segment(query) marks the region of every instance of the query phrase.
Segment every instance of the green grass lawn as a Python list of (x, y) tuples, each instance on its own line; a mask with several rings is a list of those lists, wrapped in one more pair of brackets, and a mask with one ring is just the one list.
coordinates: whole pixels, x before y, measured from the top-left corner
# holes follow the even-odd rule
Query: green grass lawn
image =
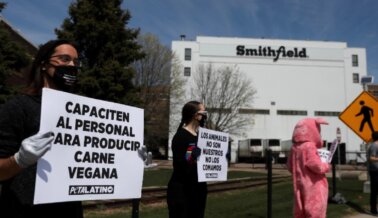
[[(267, 191), (266, 186), (262, 187), (245, 189), (223, 193), (209, 194), (206, 209), (206, 218), (246, 218), (251, 217), (262, 218), (266, 217), (267, 211)], [(328, 204), (327, 217), (337, 218), (341, 218), (367, 208), (369, 200), (369, 195), (362, 193), (363, 182), (355, 180), (337, 180), (337, 192), (339, 192), (345, 197), (348, 202), (347, 204)], [(272, 213), (273, 217), (281, 218), (292, 217), (292, 207), (293, 203), (292, 190), (292, 184), (290, 180), (289, 181), (273, 185), (272, 208)], [(141, 205), (140, 210), (139, 217), (144, 218), (164, 218), (168, 217), (167, 204), (164, 202), (154, 205)], [(130, 211), (131, 205), (122, 209), (109, 211), (104, 209), (86, 214), (85, 218), (112, 218), (131, 217)], [(146, 180), (154, 179), (161, 176), (169, 179), (170, 174), (169, 170), (161, 170), (162, 176), (158, 172), (146, 172), (145, 178), (146, 182), (144, 185), (155, 183)], [(240, 177), (251, 176), (250, 172), (234, 172)], [(330, 190), (330, 196), (332, 193), (332, 182), (329, 180)], [(162, 184), (164, 184), (162, 179)]]
[[(165, 186), (167, 185), (172, 173), (172, 169), (149, 169), (144, 172), (143, 187), (154, 186)], [(262, 176), (266, 174), (261, 173), (256, 173), (241, 171), (229, 171), (228, 174), (228, 179), (238, 178), (249, 177), (258, 176)]]

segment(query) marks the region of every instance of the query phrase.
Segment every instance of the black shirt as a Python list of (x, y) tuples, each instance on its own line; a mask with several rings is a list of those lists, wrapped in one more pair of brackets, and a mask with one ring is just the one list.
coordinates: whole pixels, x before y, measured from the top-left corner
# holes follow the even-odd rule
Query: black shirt
[(192, 135), (191, 133), (186, 130), (182, 128), (177, 132), (173, 138), (172, 142), (173, 162), (173, 172), (171, 180), (176, 182), (189, 183), (197, 183), (198, 179), (197, 170), (197, 165), (196, 161), (190, 161), (188, 160), (190, 153), (189, 148), (193, 146), (197, 146), (197, 136)]
[[(24, 169), (17, 175), (10, 179), (2, 182), (2, 189), (0, 195), (0, 211), (1, 217), (29, 217), (33, 216), (42, 217), (54, 217), (58, 216), (63, 217), (82, 218), (82, 211), (81, 202), (69, 202), (37, 205), (33, 205), (36, 174), (36, 165)], [(36, 134), (39, 130), (41, 107), (41, 96), (20, 95), (10, 100), (0, 107), (0, 158), (6, 158), (15, 154), (20, 148), (22, 140), (32, 135)]]

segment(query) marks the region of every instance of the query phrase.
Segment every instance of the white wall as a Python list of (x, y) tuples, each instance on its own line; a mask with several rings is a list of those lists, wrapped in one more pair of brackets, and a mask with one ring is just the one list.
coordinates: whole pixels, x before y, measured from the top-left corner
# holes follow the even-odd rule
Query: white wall
[[(197, 37), (197, 41), (172, 41), (172, 49), (178, 56), (184, 67), (191, 67), (192, 77), (184, 77), (187, 82), (187, 100), (195, 100), (190, 98), (190, 84), (199, 63), (204, 64), (211, 63), (215, 67), (227, 65), (237, 65), (240, 71), (244, 73), (251, 80), (257, 92), (252, 108), (270, 110), (270, 115), (242, 115), (249, 119), (253, 119), (255, 124), (248, 127), (249, 131), (244, 133), (245, 138), (279, 138), (283, 140), (290, 139), (295, 124), (301, 119), (307, 117), (314, 117), (314, 111), (342, 112), (362, 91), (362, 86), (358, 83), (353, 83), (352, 74), (358, 72), (360, 77), (367, 75), (366, 60), (366, 51), (362, 48), (348, 48), (346, 43), (342, 42), (304, 41), (236, 38), (214, 37)], [(330, 141), (336, 138), (336, 128), (340, 127), (342, 135), (342, 141), (347, 144), (347, 151), (359, 151), (361, 140), (340, 121), (337, 116), (324, 117), (330, 124), (322, 129), (323, 139)], [(286, 51), (295, 49), (299, 51), (305, 48), (307, 57), (298, 58), (281, 57), (275, 62), (274, 57), (262, 56), (241, 56), (236, 54), (236, 48), (239, 44), (252, 49), (268, 47), (272, 49), (277, 49), (284, 45)], [(307, 111), (307, 116), (277, 115), (277, 110), (300, 110)], [(192, 61), (184, 61), (185, 48), (192, 48)], [(352, 67), (352, 54), (357, 54), (359, 58), (359, 67)], [(233, 146), (237, 146), (237, 141), (243, 137), (233, 136), (234, 142)], [(170, 143), (173, 135), (170, 135)]]

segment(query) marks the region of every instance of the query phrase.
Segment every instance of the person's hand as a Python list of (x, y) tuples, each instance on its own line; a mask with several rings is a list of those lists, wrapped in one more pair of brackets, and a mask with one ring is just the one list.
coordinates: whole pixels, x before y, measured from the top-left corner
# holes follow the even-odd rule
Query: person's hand
[(147, 154), (148, 156), (147, 151), (147, 149), (145, 145), (144, 145), (138, 149), (138, 155), (144, 162), (147, 158)]
[(41, 158), (51, 147), (51, 142), (53, 141), (54, 137), (54, 136), (53, 132), (45, 132), (47, 133), (33, 135), (23, 140), (21, 146), (19, 150), (14, 156), (16, 162), (21, 168), (25, 168), (36, 163), (40, 157)]
[(197, 147), (194, 147), (192, 150), (192, 155), (191, 153), (193, 160), (196, 160), (201, 154), (201, 149)]

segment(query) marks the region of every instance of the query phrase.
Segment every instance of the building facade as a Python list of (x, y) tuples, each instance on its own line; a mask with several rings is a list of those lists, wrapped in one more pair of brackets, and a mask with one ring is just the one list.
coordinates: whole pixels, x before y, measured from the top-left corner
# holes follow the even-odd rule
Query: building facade
[[(341, 140), (345, 145), (346, 159), (348, 161), (357, 159), (363, 142), (358, 136), (339, 120), (338, 116), (363, 90), (359, 79), (367, 74), (366, 52), (364, 48), (349, 48), (345, 42), (265, 39), (214, 37), (206, 37), (198, 36), (195, 41), (180, 40), (172, 42), (172, 49), (180, 61), (181, 65), (181, 78), (186, 81), (185, 90), (186, 90), (185, 101), (193, 100), (190, 91), (199, 64), (210, 64), (215, 67), (230, 66), (236, 66), (249, 79), (257, 92), (251, 108), (241, 108), (244, 112), (239, 114), (247, 119), (253, 119), (253, 123), (240, 134), (232, 135), (232, 158), (234, 162), (238, 147), (238, 142), (247, 139), (278, 139), (282, 141), (290, 140), (295, 124), (301, 119), (307, 117), (324, 117), (330, 124), (322, 128), (322, 138), (328, 142), (332, 142), (336, 137), (336, 128), (341, 130)], [(171, 109), (170, 120), (170, 130), (169, 143), (170, 143), (178, 124), (179, 111)], [(169, 145), (169, 158), (172, 155)], [(170, 102), (176, 102), (172, 98)], [(171, 104), (171, 108), (175, 106)]]

